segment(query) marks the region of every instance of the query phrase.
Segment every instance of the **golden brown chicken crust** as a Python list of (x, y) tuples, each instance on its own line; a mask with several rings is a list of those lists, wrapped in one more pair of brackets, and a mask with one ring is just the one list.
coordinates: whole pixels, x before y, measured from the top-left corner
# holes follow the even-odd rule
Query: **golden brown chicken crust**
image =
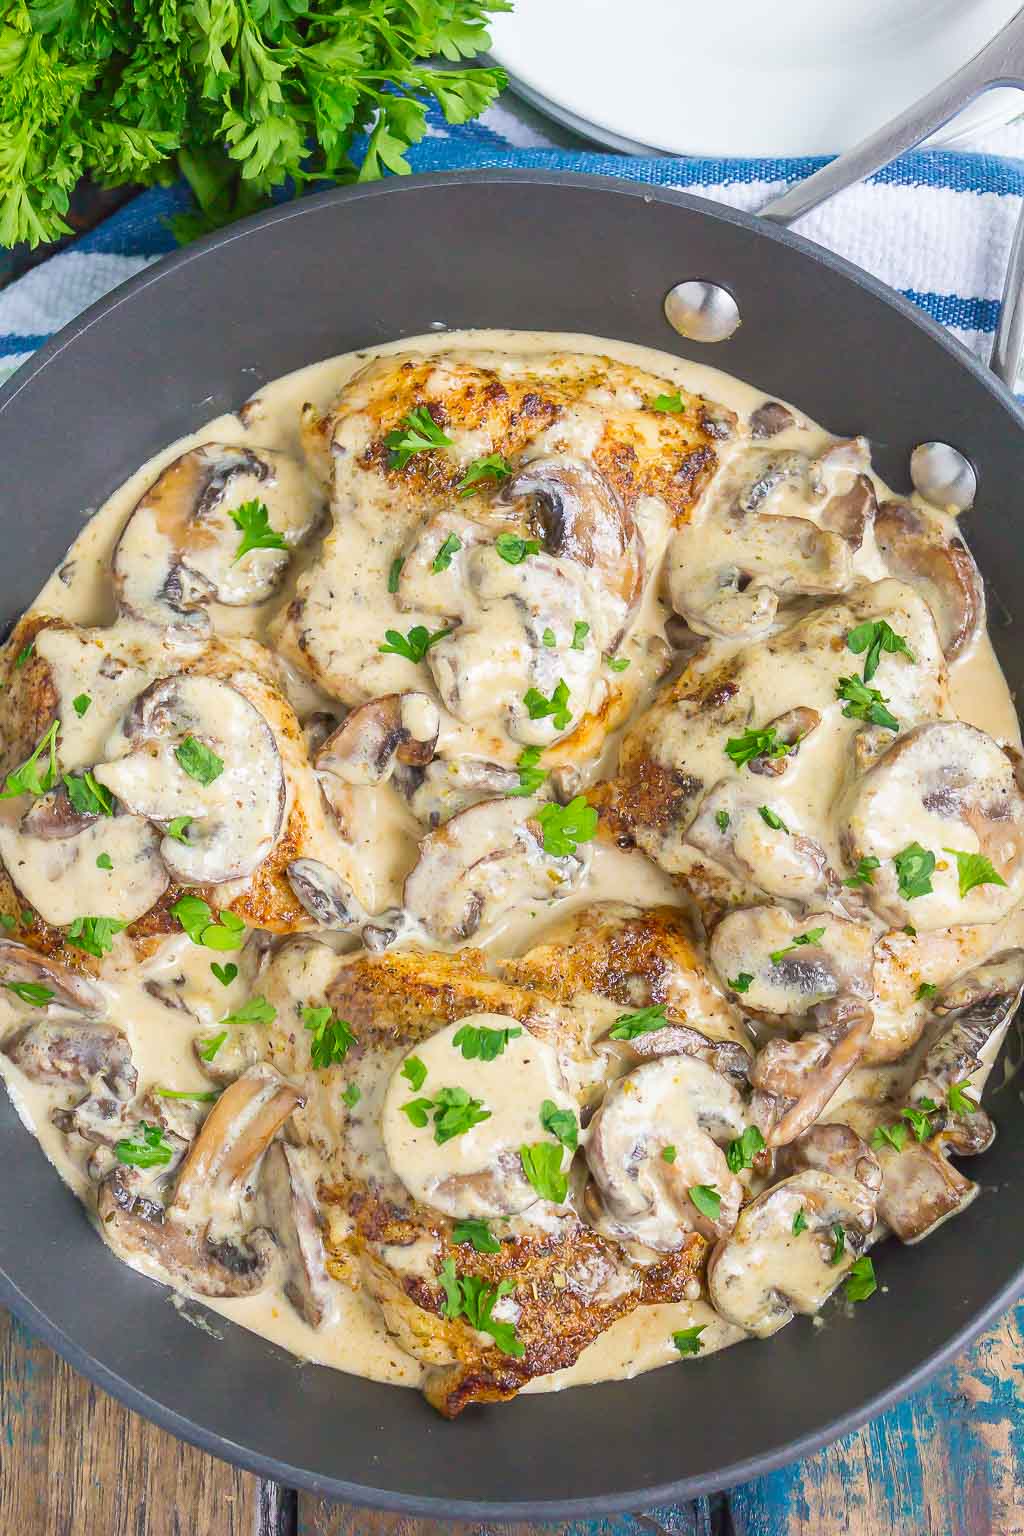
[(654, 1002), (666, 1001), (666, 980), (679, 973), (703, 970), (681, 910), (669, 907), (650, 908), (634, 916), (623, 916), (600, 905), (576, 914), (570, 935), (536, 946), (521, 958), (502, 963), (503, 974), (514, 985), (538, 990), (556, 1002), (570, 1003), (579, 992), (593, 992), (625, 1005), (634, 1001), (636, 979), (644, 980)]
[(49, 665), (33, 651), (19, 666), (18, 659), (44, 628), (71, 628), (66, 622), (40, 614), (34, 614), (22, 618), (15, 626), (4, 648), (0, 665), (0, 750), (2, 754), (2, 770), (4, 775), (17, 767), (29, 756), (56, 716), (58, 696)]

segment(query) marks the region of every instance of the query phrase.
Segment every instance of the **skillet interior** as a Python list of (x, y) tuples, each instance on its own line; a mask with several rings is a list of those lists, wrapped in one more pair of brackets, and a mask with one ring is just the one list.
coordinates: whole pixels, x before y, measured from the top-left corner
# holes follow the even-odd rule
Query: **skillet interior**
[[(809, 244), (683, 194), (603, 180), (531, 173), (474, 172), (332, 193), (278, 211), (202, 243), (136, 279), (58, 336), (0, 395), (0, 456), (6, 549), (0, 570), (0, 617), (12, 617), (31, 600), (77, 530), (79, 508), (95, 506), (149, 454), (244, 399), (263, 382), (317, 358), (432, 328), (523, 325), (624, 338), (706, 360), (799, 404), (836, 432), (868, 434), (879, 474), (900, 490), (912, 446), (933, 437), (957, 443), (978, 465), (981, 493), (966, 530), (989, 585), (992, 635), (1012, 689), (1024, 671), (1008, 610), (1024, 571), (1024, 548), (1010, 511), (1024, 475), (1024, 421), (1007, 392), (934, 325), (872, 280)], [(718, 1354), (699, 1366), (519, 1401), (444, 1425), (416, 1395), (315, 1367), (297, 1368), (291, 1356), (218, 1318), (219, 1343), (180, 1320), (164, 1290), (132, 1274), (94, 1238), (72, 1193), (51, 1173), (5, 1097), (0, 1105), (0, 1296), (78, 1368), (168, 1429), (267, 1475), (358, 1502), (432, 1513), (549, 1516), (641, 1507), (751, 1477), (848, 1430), (920, 1381), (1007, 1303), (1019, 1286), (1024, 1244), (1012, 1207), (1024, 1182), (1024, 1107), (1014, 1082), (992, 1101), (1002, 1135), (976, 1168), (988, 1195), (917, 1251), (888, 1243), (879, 1258), (883, 1294), (848, 1318), (829, 1307), (824, 1328), (799, 1320), (765, 1344)], [(738, 298), (744, 324), (730, 341), (712, 350), (680, 342), (661, 315), (663, 293), (686, 276), (723, 281)]]

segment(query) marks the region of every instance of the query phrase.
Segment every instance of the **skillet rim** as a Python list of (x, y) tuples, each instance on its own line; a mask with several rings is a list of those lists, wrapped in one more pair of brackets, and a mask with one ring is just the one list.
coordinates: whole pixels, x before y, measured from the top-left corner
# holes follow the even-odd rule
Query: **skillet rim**
[[(131, 1409), (190, 1444), (268, 1479), (364, 1507), (414, 1514), (470, 1518), (560, 1518), (643, 1510), (731, 1487), (799, 1460), (854, 1430), (915, 1392), (975, 1338), (1019, 1296), (1024, 1280), (1024, 1263), (996, 1295), (908, 1373), (850, 1410), (773, 1450), (733, 1461), (715, 1471), (626, 1492), (587, 1498), (503, 1501), (457, 1500), (398, 1493), (317, 1473), (251, 1450), (169, 1407), (90, 1354), (33, 1302), (5, 1272), (0, 1258), (0, 1302), (74, 1368)], [(955, 337), (897, 292), (848, 261), (790, 230), (681, 190), (611, 177), (540, 169), (472, 168), (334, 189), (282, 205), (203, 238), (180, 251), (164, 256), (97, 301), (51, 338), (0, 389), (0, 416), (32, 380), (62, 357), (77, 339), (155, 283), (206, 255), (279, 224), (367, 198), (406, 196), (451, 185), (512, 183), (585, 189), (680, 207), (714, 222), (736, 225), (826, 266), (920, 329), (984, 387), (1009, 416), (1008, 426), (1024, 429), (1024, 409), (1007, 387)]]

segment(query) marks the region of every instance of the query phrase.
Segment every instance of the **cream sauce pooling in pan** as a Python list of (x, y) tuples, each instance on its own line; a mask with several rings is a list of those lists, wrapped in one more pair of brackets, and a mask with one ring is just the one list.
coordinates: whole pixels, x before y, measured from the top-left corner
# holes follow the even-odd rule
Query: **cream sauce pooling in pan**
[[(302, 743), (281, 726), (284, 711), (306, 724), (318, 713), (417, 688), (425, 703), (412, 701), (414, 739), (436, 732), (435, 760), (488, 761), (513, 784), (524, 747), (550, 748), (551, 765), (571, 773), (573, 754), (560, 750), (553, 714), (526, 715), (521, 697), (533, 686), (546, 700), (563, 677), (577, 718), (586, 711), (611, 726), (585, 756), (583, 787), (613, 773), (627, 714), (630, 728), (667, 686), (665, 628), (672, 606), (711, 644), (696, 667), (735, 666), (729, 685), (762, 704), (756, 724), (801, 708), (821, 717), (798, 721), (799, 747), (784, 772), (726, 779), (723, 741), (741, 735), (742, 722), (694, 730), (657, 712), (644, 744), (652, 762), (669, 762), (713, 793), (723, 779), (719, 811), (705, 840), (669, 846), (661, 828), (637, 825), (632, 852), (604, 840), (551, 860), (532, 847), (511, 884), (487, 886), (482, 920), (470, 938), (495, 960), (521, 956), (597, 902), (693, 907), (693, 893), (705, 916), (722, 894), (704, 883), (708, 860), (733, 883), (726, 905), (773, 905), (772, 950), (825, 928), (824, 971), (853, 976), (849, 996), (865, 998), (840, 889), (819, 887), (822, 866), (845, 875), (864, 833), (840, 794), (855, 735), (868, 721), (844, 717), (836, 700), (837, 680), (861, 674), (863, 658), (813, 633), (791, 648), (766, 643), (779, 629), (770, 606), (777, 598), (789, 624), (805, 610), (808, 621), (854, 587), (891, 582), (881, 604), (853, 607), (846, 627), (888, 615), (914, 660), (885, 651), (874, 686), (882, 684), (903, 728), (932, 721), (968, 721), (1001, 744), (1019, 746), (1017, 716), (983, 629), (946, 666), (927, 599), (868, 525), (860, 541), (795, 519), (807, 516), (807, 490), (794, 456), (821, 462), (835, 440), (797, 414), (759, 445), (766, 451), (762, 480), (728, 483), (734, 443), (720, 441), (723, 464), (692, 521), (693, 535), (675, 537), (662, 504), (641, 494), (632, 510), (644, 574), (631, 598), (614, 584), (630, 559), (629, 537), (609, 555), (608, 571), (561, 552), (513, 563), (495, 556), (490, 512), (457, 495), (416, 542), (424, 511), (353, 491), (360, 440), (358, 418), (335, 433), (335, 495), (349, 509), (343, 546), (348, 585), (340, 600), (321, 573), (321, 540), (312, 530), (325, 498), (312, 469), (279, 466), (272, 488), (244, 453), (266, 450), (302, 464), (304, 405), (326, 415), (341, 390), (372, 358), (469, 350), (509, 355), (596, 354), (652, 375), (685, 398), (701, 394), (745, 424), (769, 403), (743, 382), (668, 355), (595, 338), (530, 332), (445, 333), (322, 362), (264, 387), (237, 416), (222, 417), (147, 463), (92, 516), (31, 610), (91, 631), (83, 647), (68, 628), (44, 628), (34, 653), (60, 672), (63, 699), (88, 696), (87, 710), (61, 708), (60, 763), (66, 773), (106, 764), (95, 776), (137, 814), (100, 819), (71, 839), (41, 840), (21, 825), (26, 801), (8, 800), (0, 808), (0, 855), (21, 895), (54, 928), (89, 912), (131, 923), (160, 899), (176, 849), (167, 842), (158, 732), (140, 740), (124, 724), (130, 703), (169, 672), (168, 649), (153, 604), (161, 604), (168, 563), (185, 538), (174, 484), (121, 544), (120, 608), (110, 579), (128, 516), (160, 475), (187, 450), (214, 443), (239, 452), (238, 493), (266, 507), (289, 552), (263, 549), (239, 574), (232, 557), (239, 530), (215, 512), (187, 566), (210, 631), (233, 649), (212, 671), (234, 684), (235, 715), (224, 711), (226, 695), (189, 702), (195, 734), (226, 760), (245, 755), (251, 777), (231, 786), (236, 806), (256, 800), (281, 760), (285, 826), (299, 804), (308, 824), (304, 851), (342, 875), (362, 910), (375, 916), (403, 907), (403, 887), (429, 824), (422, 809), (432, 794), (442, 816), (495, 792), (469, 794), (431, 771), (410, 796), (394, 779), (370, 784), (359, 765), (326, 777), (323, 800)], [(988, 910), (999, 891), (986, 885), (971, 893), (973, 926), (950, 929), (958, 867), (948, 853), (937, 867), (931, 900), (942, 903), (931, 930), (902, 934), (901, 896), (865, 922), (885, 956), (884, 974), (875, 965), (874, 1033), (879, 1042), (838, 1082), (823, 1119), (844, 1122), (870, 1139), (879, 1104), (921, 1098), (910, 1050), (939, 987), (1022, 939), (1013, 875), (1000, 911)], [(510, 1040), (504, 1063), (469, 1062), (452, 1050), (451, 1080), (480, 1098), (492, 1117), (451, 1143), (451, 1155), (400, 1111), (406, 1048), (366, 1065), (362, 1113), (384, 1103), (386, 1146), (406, 1184), (429, 1203), (429, 1190), (474, 1171), (474, 1137), (482, 1147), (480, 1167), (527, 1134), (516, 1085), (593, 1114), (608, 1075), (608, 1058), (591, 1050), (626, 1006), (583, 988), (574, 1009), (581, 1045), (571, 1060), (541, 1036)], [(125, 1032), (141, 1091), (159, 1085), (180, 1092), (212, 1090), (195, 1038), (215, 1038), (224, 1017), (268, 990), (253, 944), (216, 954), (175, 929), (141, 960), (119, 934), (95, 980), (107, 1017)], [(329, 1282), (330, 1303), (317, 1329), (297, 1313), (287, 1294), (283, 1263), (256, 1294), (205, 1303), (299, 1355), (382, 1380), (414, 1385), (423, 1375), (366, 1284)], [(730, 1317), (728, 1266), (758, 1246), (766, 1274), (779, 1261), (767, 1228), (747, 1236), (719, 1265), (721, 1316), (692, 1281), (680, 1300), (643, 1305), (612, 1322), (572, 1364), (536, 1377), (525, 1388), (541, 1390), (629, 1376), (678, 1358), (672, 1335), (702, 1324), (702, 1353), (748, 1336)], [(736, 1028), (745, 1005), (754, 1010), (750, 1039), (757, 1046), (777, 1035), (779, 1019), (805, 1009), (757, 967), (744, 993), (727, 986), (758, 947), (746, 932), (716, 929), (722, 954), (710, 996), (685, 1016), (721, 1042)], [(68, 1104), (68, 1086), (35, 1081), (6, 1053), (0, 1067), (24, 1120), (50, 1160), (92, 1210), (97, 1145), (52, 1124), (51, 1112)], [(950, 810), (910, 777), (872, 819), (869, 836), (896, 842), (881, 849), (880, 865), (912, 840), (942, 851)], [(227, 814), (215, 783), (195, 785), (185, 813), (205, 829), (219, 876), (216, 905), (227, 907), (248, 889), (252, 870), (234, 867), (218, 820)], [(450, 1215), (547, 1222), (518, 1175), (496, 1194), (454, 1194), (437, 1204)], [(328, 1120), (315, 1095), (287, 1133), (316, 1180), (334, 1178), (352, 1162), (331, 1159)], [(601, 440), (600, 401), (541, 444), (561, 462), (591, 461)], [(411, 941), (458, 948), (460, 918), (440, 915), (429, 895), (399, 932), (398, 951)], [(378, 649), (386, 630), (441, 630), (455, 617), (455, 636), (439, 641), (427, 670)], [(1007, 849), (1007, 821), (961, 824), (956, 847), (989, 853), (998, 866)], [(203, 625), (174, 618), (175, 669), (210, 653)], [(591, 1161), (603, 1205), (597, 1229), (630, 1242), (629, 1220)], [(817, 1252), (793, 1247), (787, 1261), (796, 1293), (814, 1296)], [(453, 424), (448, 434), (460, 464), (489, 452), (481, 431)], [(833, 479), (821, 493), (851, 498), (861, 467), (840, 462), (816, 472)], [(412, 1245), (394, 1262), (398, 1273), (433, 1275), (430, 1252)], [(297, 593), (316, 622), (311, 648), (288, 619)], [(263, 762), (251, 713), (262, 710), (278, 743)], [(33, 1021), (32, 1011), (3, 1002), (5, 1039)], [(977, 1094), (1003, 1036), (982, 1043), (983, 1068), (971, 1075)], [(239, 974), (224, 987), (209, 962), (234, 962)], [(352, 930), (326, 935), (333, 951), (355, 947)], [(253, 813), (253, 835), (273, 841), (280, 833)], [(746, 581), (729, 587), (739, 537)], [(863, 741), (864, 767), (892, 741)], [(749, 503), (740, 534), (730, 506), (739, 496)], [(291, 1058), (283, 1045), (269, 1051), (287, 1077)], [(495, 1024), (486, 1006), (464, 1011), (476, 1023)], [(141, 1253), (131, 1261), (164, 1279), (164, 1270)], [(332, 1117), (346, 1074), (333, 1068)], [(687, 1206), (682, 1224), (713, 1240)], [(745, 1172), (744, 1199), (767, 1182)], [(432, 1067), (439, 1037), (418, 1053)]]

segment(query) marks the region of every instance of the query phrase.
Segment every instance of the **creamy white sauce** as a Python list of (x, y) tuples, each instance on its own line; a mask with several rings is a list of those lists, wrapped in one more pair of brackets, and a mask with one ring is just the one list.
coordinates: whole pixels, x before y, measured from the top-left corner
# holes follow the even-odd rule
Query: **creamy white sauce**
[[(94, 630), (89, 645), (52, 628), (39, 637), (38, 651), (63, 677), (61, 763), (67, 771), (96, 762), (139, 689), (168, 671), (167, 649), (150, 625), (117, 615), (110, 579), (111, 557), (130, 512), (161, 471), (188, 450), (210, 441), (302, 457), (301, 411), (307, 401), (323, 412), (371, 354), (356, 353), (312, 365), (263, 388), (240, 415), (224, 415), (151, 459), (91, 517), (32, 609)], [(459, 612), (463, 644), (436, 680), (459, 674), (474, 701), (459, 720), (443, 709), (439, 748), (451, 756), (466, 750), (510, 766), (525, 744), (550, 742), (554, 727), (518, 717), (513, 706), (530, 683), (549, 694), (559, 673), (537, 675), (520, 649), (512, 602), (518, 569), (480, 554), (458, 511), (431, 524), (431, 546), (401, 574), (412, 596), (400, 628)], [(141, 1091), (156, 1084), (200, 1092), (210, 1087), (193, 1054), (197, 1020), (208, 1035), (259, 989), (249, 955), (212, 954), (180, 935), (139, 965), (123, 937), (117, 937), (98, 984), (131, 1046)], [(526, 1034), (509, 1044), (505, 1073), (456, 1057), (447, 1029), (415, 1050), (432, 1070), (443, 1051), (459, 1059), (458, 1082), (486, 1101), (492, 1118), (445, 1150), (412, 1125), (398, 1105), (412, 1093), (393, 1056), (374, 1093), (383, 1101), (384, 1137), (395, 1170), (425, 1199), (441, 1179), (485, 1168), (498, 1144), (514, 1146), (528, 1133), (516, 1089), (520, 1071), (531, 1078), (530, 1095), (571, 1103), (553, 1053)], [(85, 910), (131, 919), (148, 906), (143, 876), (126, 868), (137, 852), (140, 822), (133, 816), (95, 823), (70, 860), (61, 842), (42, 845), (23, 836), (6, 810), (0, 820), (0, 853), (29, 901), (51, 922), (64, 925)], [(381, 502), (345, 525), (352, 586), (328, 630), (335, 668), (364, 699), (410, 686), (410, 663), (375, 648), (396, 617), (387, 581), (394, 549), (410, 533), (410, 515)], [(252, 1297), (205, 1304), (304, 1358), (384, 1381), (416, 1386), (422, 1367), (388, 1337), (377, 1305), (359, 1287), (336, 1286), (336, 1316), (317, 1332), (305, 1323), (275, 1285)], [(330, 790), (334, 813), (315, 828), (325, 861), (343, 870), (368, 912), (397, 906), (422, 830), (394, 788), (339, 785)], [(599, 652), (614, 636), (608, 606), (573, 562), (551, 560), (549, 572), (557, 631), (583, 611), (592, 629), (584, 649), (568, 655), (575, 708), (596, 709), (617, 688), (629, 704), (647, 695), (656, 675), (647, 644), (668, 613), (659, 582), (651, 580), (619, 653), (633, 663), (628, 672), (609, 678)], [(703, 1354), (746, 1337), (698, 1300), (639, 1308), (612, 1326), (570, 1368), (530, 1382), (528, 1392), (627, 1377), (678, 1359), (671, 1333), (703, 1323)], [(430, 355), (462, 346), (522, 355), (554, 349), (608, 355), (747, 416), (765, 401), (759, 390), (717, 371), (626, 343), (533, 332), (441, 333), (380, 348), (373, 356), (409, 351)], [(679, 902), (678, 886), (645, 857), (598, 844), (582, 886), (560, 904), (522, 902), (474, 938), (496, 957), (521, 954), (553, 923), (596, 901), (628, 901), (638, 906)], [(300, 671), (283, 620), (298, 586), (311, 579), (319, 545), (315, 539), (293, 549), (282, 587), (261, 606), (208, 605), (212, 631), (227, 640), (268, 644), (280, 636), (277, 683), (300, 716), (330, 702)], [(895, 956), (888, 981), (894, 1030), (922, 1015), (914, 994), (924, 971), (937, 985), (994, 949), (1024, 940), (1024, 925), (1017, 915), (989, 928), (889, 940)], [(1020, 745), (1012, 699), (984, 634), (952, 666), (933, 713), (972, 722), (1003, 743)], [(825, 729), (809, 739), (781, 786), (762, 779), (772, 805), (794, 831), (831, 824), (826, 805), (850, 733)], [(89, 1207), (86, 1144), (55, 1129), (48, 1114), (67, 1094), (30, 1081), (1, 1053), (0, 1070), (19, 1113), (59, 1173)], [(748, 687), (772, 700), (773, 716), (799, 703), (836, 714), (832, 671), (808, 687), (807, 668), (762, 654), (749, 659)], [(889, 1092), (895, 1075), (882, 1064), (852, 1073), (834, 1102)], [(669, 533), (662, 519), (641, 502), (637, 512), (651, 570), (661, 561)], [(458, 527), (464, 538), (450, 569), (424, 584), (421, 572), (443, 537)], [(815, 454), (830, 440), (803, 420), (771, 442)], [(617, 752), (623, 708), (587, 774), (591, 781), (611, 770)], [(870, 535), (853, 561), (856, 575), (877, 581), (886, 569)], [(721, 746), (711, 742), (685, 766), (711, 783), (721, 772)], [(210, 974), (210, 959), (238, 961), (241, 973), (225, 987)], [(579, 424), (576, 451), (592, 448), (599, 421)], [(240, 491), (272, 501), (260, 481), (242, 477)], [(26, 1018), (4, 999), (0, 1029)], [(402, 1263), (429, 1269), (429, 1254), (405, 1251)], [(82, 717), (67, 705), (81, 692), (93, 701)], [(484, 450), (459, 436), (456, 449), (463, 458)], [(163, 557), (157, 535), (142, 551), (149, 560)], [(150, 590), (150, 573), (138, 566), (136, 588)], [(113, 871), (95, 867), (97, 853), (108, 852)], [(177, 666), (194, 642), (178, 638)], [(728, 657), (729, 643), (715, 642), (714, 657)], [(203, 815), (207, 802), (199, 792), (193, 814)], [(611, 1006), (593, 999), (606, 1024)], [(825, 851), (838, 862), (834, 833)], [(555, 635), (563, 651), (572, 629)]]

